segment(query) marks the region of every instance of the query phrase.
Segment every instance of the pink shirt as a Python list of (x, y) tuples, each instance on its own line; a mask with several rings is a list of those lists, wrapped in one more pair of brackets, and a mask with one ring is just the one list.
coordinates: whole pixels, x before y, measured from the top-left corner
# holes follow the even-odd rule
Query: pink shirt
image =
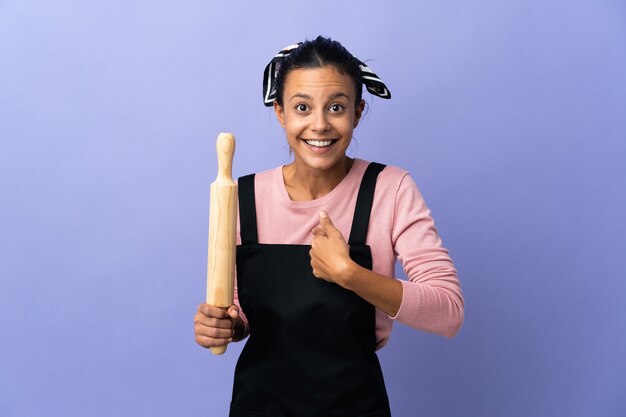
[[(377, 348), (384, 346), (388, 342), (394, 319), (414, 328), (452, 338), (459, 330), (463, 322), (463, 298), (456, 270), (436, 231), (432, 217), (419, 190), (407, 172), (397, 167), (387, 166), (379, 175), (376, 187), (366, 242), (371, 248), (374, 272), (394, 278), (395, 261), (400, 261), (409, 280), (401, 280), (403, 287), (402, 303), (396, 317), (391, 317), (376, 308), (376, 326)], [(259, 244), (287, 244), (308, 245), (313, 237), (311, 231), (318, 224), (319, 210), (326, 210), (335, 225), (347, 240), (350, 233), (359, 186), (368, 162), (355, 158), (352, 168), (343, 180), (328, 194), (318, 199), (307, 201), (292, 201), (287, 193), (282, 176), (282, 166), (255, 175), (255, 197)], [(247, 325), (244, 310), (241, 315)], [(236, 288), (234, 301), (238, 304)]]

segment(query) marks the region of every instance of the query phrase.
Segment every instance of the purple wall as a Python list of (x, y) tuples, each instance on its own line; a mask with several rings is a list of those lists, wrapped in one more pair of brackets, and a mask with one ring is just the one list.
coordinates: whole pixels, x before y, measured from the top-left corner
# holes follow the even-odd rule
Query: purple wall
[(622, 1), (494, 1), (350, 2), (253, 2), (171, 1), (101, 2), (12, 0), (0, 2), (0, 329), (0, 416), (226, 416), (234, 364), (241, 346), (231, 346), (226, 356), (216, 358), (194, 344), (192, 322), (197, 304), (204, 301), (209, 187), (216, 174), (214, 143), (218, 131), (233, 131), (238, 139), (235, 175), (266, 169), (289, 161), (283, 133), (261, 101), (261, 71), (276, 51), (287, 44), (323, 33), (341, 41), (385, 80), (394, 96), (388, 103), (367, 96), (370, 110), (357, 132), (351, 155), (408, 168), (425, 195), (458, 268), (466, 299), (466, 324), (457, 338), (448, 340), (396, 326), (390, 344), (380, 352), (395, 416), (626, 416), (626, 318), (624, 257), (626, 250), (626, 8)]

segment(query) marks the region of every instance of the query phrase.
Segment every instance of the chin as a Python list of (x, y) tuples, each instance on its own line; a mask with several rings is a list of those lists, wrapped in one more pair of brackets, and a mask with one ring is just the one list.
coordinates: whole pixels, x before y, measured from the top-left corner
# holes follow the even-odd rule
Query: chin
[(345, 154), (338, 157), (326, 158), (306, 158), (302, 160), (303, 164), (311, 169), (320, 170), (329, 170), (336, 166), (337, 164), (342, 162), (346, 156)]

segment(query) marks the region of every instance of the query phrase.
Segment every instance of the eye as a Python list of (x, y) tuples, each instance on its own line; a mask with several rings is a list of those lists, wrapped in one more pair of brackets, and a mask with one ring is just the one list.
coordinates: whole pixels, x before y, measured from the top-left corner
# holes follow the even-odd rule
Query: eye
[(330, 112), (334, 113), (338, 113), (343, 111), (345, 109), (343, 105), (335, 103), (330, 106), (329, 107)]
[(309, 109), (308, 105), (303, 103), (300, 103), (295, 106), (296, 111), (301, 112), (307, 112)]

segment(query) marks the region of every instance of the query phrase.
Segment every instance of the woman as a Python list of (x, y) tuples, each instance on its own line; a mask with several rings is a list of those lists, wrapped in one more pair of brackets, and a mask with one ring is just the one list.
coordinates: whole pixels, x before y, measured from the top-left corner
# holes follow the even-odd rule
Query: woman
[[(385, 83), (337, 42), (322, 37), (283, 49), (267, 66), (264, 78), (264, 104), (272, 106), (285, 133), (294, 158), (289, 165), (239, 179), (240, 226), (237, 253), (237, 287), (235, 304), (226, 311), (203, 303), (195, 316), (196, 341), (203, 347), (218, 346), (250, 336), (237, 363), (230, 416), (237, 417), (264, 416), (390, 416), (383, 378), (375, 351), (387, 343), (394, 319), (424, 331), (451, 337), (457, 333), (463, 321), (463, 300), (455, 269), (438, 236), (422, 196), (406, 171), (347, 157), (346, 152), (363, 113), (362, 86), (381, 98), (391, 97)], [(408, 276), (408, 282), (393, 278), (396, 258), (400, 260)]]

